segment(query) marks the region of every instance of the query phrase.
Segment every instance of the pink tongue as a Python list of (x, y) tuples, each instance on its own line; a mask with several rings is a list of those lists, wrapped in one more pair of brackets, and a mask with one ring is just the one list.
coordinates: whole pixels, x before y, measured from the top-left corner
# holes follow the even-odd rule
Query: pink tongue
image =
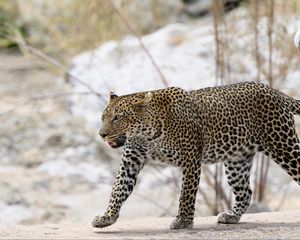
[(112, 147), (116, 145), (115, 142), (108, 142), (108, 144)]

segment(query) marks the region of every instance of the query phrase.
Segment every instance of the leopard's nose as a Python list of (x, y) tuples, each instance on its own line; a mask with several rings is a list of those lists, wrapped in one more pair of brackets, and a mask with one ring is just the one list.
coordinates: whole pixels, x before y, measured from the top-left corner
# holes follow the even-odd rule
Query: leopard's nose
[(107, 135), (108, 137), (108, 133), (100, 131), (99, 130), (99, 135), (104, 139)]

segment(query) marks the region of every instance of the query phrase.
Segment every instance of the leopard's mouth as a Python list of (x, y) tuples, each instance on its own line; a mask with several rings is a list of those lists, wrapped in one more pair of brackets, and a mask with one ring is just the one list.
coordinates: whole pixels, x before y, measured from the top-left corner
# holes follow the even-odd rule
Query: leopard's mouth
[(126, 140), (126, 136), (123, 134), (117, 136), (113, 138), (111, 138), (106, 140), (110, 147), (114, 148), (118, 148), (124, 145)]

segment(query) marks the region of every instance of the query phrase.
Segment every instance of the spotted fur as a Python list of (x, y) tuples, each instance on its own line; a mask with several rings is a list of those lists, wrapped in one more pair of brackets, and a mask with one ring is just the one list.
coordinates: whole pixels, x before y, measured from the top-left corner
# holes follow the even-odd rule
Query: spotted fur
[(219, 215), (218, 223), (237, 223), (242, 215), (248, 208), (251, 198), (249, 179), (253, 156), (257, 151), (262, 151), (269, 156), (287, 172), (296, 182), (300, 185), (300, 145), (295, 130), (293, 114), (300, 114), (300, 102), (286, 95), (263, 84), (249, 83), (241, 83), (222, 87), (207, 88), (194, 91), (187, 91), (175, 87), (154, 91), (137, 93), (118, 97), (112, 93), (109, 104), (103, 114), (102, 124), (100, 135), (113, 147), (124, 146), (121, 163), (111, 195), (108, 208), (103, 216), (96, 216), (92, 224), (95, 227), (105, 227), (114, 223), (118, 218), (121, 206), (131, 193), (136, 183), (139, 172), (148, 161), (161, 161), (181, 167), (183, 175), (178, 214), (171, 225), (172, 229), (193, 227), (195, 204), (202, 164), (208, 164), (223, 161), (228, 181), (235, 195), (235, 202), (233, 207), (228, 211)]

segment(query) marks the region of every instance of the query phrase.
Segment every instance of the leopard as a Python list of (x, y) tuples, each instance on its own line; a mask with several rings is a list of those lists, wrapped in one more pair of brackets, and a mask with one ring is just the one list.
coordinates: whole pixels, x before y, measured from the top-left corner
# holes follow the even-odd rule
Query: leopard
[(169, 87), (164, 89), (141, 92), (119, 96), (111, 91), (108, 104), (102, 115), (102, 124), (98, 134), (113, 148), (122, 147), (122, 155), (119, 169), (112, 190), (108, 206), (104, 214), (96, 216), (92, 222), (93, 227), (102, 228), (114, 224), (118, 219), (121, 207), (132, 192), (136, 184), (138, 175), (145, 165), (150, 162), (161, 162), (178, 166), (182, 173), (182, 183), (179, 200), (179, 207), (177, 215), (170, 225), (170, 229), (178, 229), (193, 228), (194, 224), (195, 201), (201, 174), (201, 166), (219, 162), (223, 163), (229, 186), (233, 192), (234, 200), (233, 206), (229, 210), (219, 214), (217, 220), (218, 224), (231, 224), (238, 223), (250, 204), (252, 192), (249, 178), (254, 156), (257, 152), (261, 152), (276, 162), (295, 181), (300, 185), (300, 146), (296, 131), (294, 115), (300, 115), (300, 101), (293, 98), (284, 93), (265, 84), (252, 82), (244, 82), (222, 86), (210, 87), (188, 91), (178, 87)]

